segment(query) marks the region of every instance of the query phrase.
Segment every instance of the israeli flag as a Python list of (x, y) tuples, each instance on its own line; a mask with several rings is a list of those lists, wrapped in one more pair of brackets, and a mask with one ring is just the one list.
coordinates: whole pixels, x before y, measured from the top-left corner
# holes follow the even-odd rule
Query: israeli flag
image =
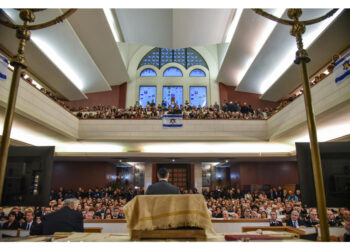
[(7, 58), (1, 54), (0, 55), (0, 79), (5, 79), (7, 78), (8, 62)]
[(337, 85), (343, 81), (344, 80), (350, 77), (350, 52), (348, 52), (348, 53), (336, 62), (335, 65), (334, 71), (335, 75), (335, 84)]
[(182, 114), (170, 114), (168, 115), (163, 115), (162, 119), (163, 123), (163, 127), (182, 127), (183, 125), (183, 118)]

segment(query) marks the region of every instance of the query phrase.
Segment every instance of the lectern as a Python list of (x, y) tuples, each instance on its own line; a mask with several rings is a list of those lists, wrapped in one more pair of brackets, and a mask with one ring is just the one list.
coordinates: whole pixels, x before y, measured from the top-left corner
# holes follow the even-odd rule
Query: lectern
[(151, 239), (186, 239), (205, 240), (208, 233), (212, 233), (215, 234), (205, 201), (203, 196), (199, 194), (191, 194), (189, 195), (147, 195), (137, 196), (127, 204), (124, 209), (127, 221), (127, 227), (132, 240)]

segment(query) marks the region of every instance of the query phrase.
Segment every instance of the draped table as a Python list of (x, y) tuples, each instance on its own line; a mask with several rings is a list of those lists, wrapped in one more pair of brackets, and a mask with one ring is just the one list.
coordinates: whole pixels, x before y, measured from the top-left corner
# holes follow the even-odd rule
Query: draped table
[[(215, 233), (203, 195), (197, 194), (190, 194), (186, 195), (142, 195), (134, 197), (124, 208), (124, 212), (126, 216), (128, 232), (131, 236), (136, 232), (144, 231), (165, 230), (170, 230), (178, 228), (182, 228), (184, 230), (190, 230), (191, 228), (202, 229), (206, 235)], [(196, 234), (196, 231), (188, 231), (189, 234)], [(176, 234), (181, 234), (180, 229)]]

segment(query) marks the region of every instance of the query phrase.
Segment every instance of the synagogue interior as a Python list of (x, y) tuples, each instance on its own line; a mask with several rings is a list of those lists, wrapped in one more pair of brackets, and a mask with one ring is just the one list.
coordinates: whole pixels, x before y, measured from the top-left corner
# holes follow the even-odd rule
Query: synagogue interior
[(0, 115), (1, 158), (0, 165), (0, 242), (67, 241), (176, 241), (340, 241), (350, 241), (350, 10), (345, 8), (266, 9), (232, 8), (182, 9), (134, 8), (24, 9), (1, 8), (0, 13)]

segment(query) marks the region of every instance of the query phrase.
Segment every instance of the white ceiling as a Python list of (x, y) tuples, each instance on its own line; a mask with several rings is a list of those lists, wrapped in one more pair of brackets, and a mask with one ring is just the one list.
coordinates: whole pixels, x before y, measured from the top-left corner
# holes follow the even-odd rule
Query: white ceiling
[[(45, 29), (32, 31), (32, 37), (26, 48), (26, 57), (30, 70), (49, 87), (58, 92), (69, 100), (78, 100), (86, 98), (86, 93), (98, 92), (111, 90), (111, 85), (118, 85), (124, 83), (129, 79), (126, 68), (120, 54), (117, 43), (114, 39), (105, 16), (102, 9), (80, 9), (67, 20)], [(0, 43), (4, 45), (13, 54), (15, 54), (18, 42), (12, 30), (0, 26), (5, 35), (0, 36)], [(48, 9), (48, 10), (36, 13), (36, 19), (35, 23), (41, 23), (63, 14), (61, 9)], [(11, 9), (5, 9), (5, 11), (12, 21), (16, 23), (21, 23), (18, 15), (18, 11)], [(56, 55), (49, 54), (50, 50), (54, 51)], [(61, 61), (66, 65), (58, 64)]]
[[(333, 55), (339, 53), (340, 50), (350, 46), (350, 34), (349, 30), (350, 18), (350, 11), (346, 10), (319, 36), (317, 40), (313, 42), (307, 50), (310, 58), (311, 58), (311, 62), (307, 64), (309, 76), (313, 75), (328, 62), (330, 61)], [(299, 69), (298, 65), (292, 64), (268, 90), (263, 94), (261, 98), (266, 100), (277, 101), (282, 97), (287, 95), (298, 87), (301, 83), (300, 69)]]
[(122, 60), (121, 54), (118, 48), (111, 32), (108, 28), (108, 23), (102, 9), (79, 9), (76, 13), (69, 18), (69, 22), (72, 26), (77, 35), (109, 84), (112, 85), (118, 85), (125, 82), (129, 79), (126, 68)]
[(241, 72), (248, 66), (251, 56), (256, 52), (255, 46), (255, 42), (259, 36), (261, 36), (264, 29), (270, 22), (266, 19), (262, 18), (249, 9), (244, 9), (233, 37), (227, 51), (220, 69), (217, 79), (218, 82), (222, 82), (228, 85), (237, 86), (240, 76)]
[[(30, 42), (26, 44), (25, 52), (25, 56), (29, 71), (33, 73), (38, 78), (49, 86), (53, 90), (59, 93), (65, 97), (69, 100), (74, 100), (85, 99), (86, 95), (73, 84), (49, 59), (34, 43)], [(16, 34), (15, 30), (10, 29), (0, 24), (0, 42), (1, 46), (6, 47), (14, 55), (18, 47), (18, 40), (15, 35)]]
[[(289, 27), (280, 24), (271, 26), (272, 22), (256, 14), (251, 9), (244, 9), (231, 42), (227, 47), (224, 43), (227, 31), (235, 15), (235, 9), (111, 9), (116, 17), (115, 24), (120, 27), (124, 41), (118, 45), (114, 38), (103, 9), (79, 9), (74, 14), (62, 23), (46, 29), (32, 32), (33, 42), (29, 42), (26, 48), (26, 57), (30, 71), (51, 88), (69, 100), (77, 100), (86, 98), (86, 93), (109, 91), (113, 85), (119, 85), (129, 80), (127, 69), (129, 54), (128, 47), (132, 44), (162, 47), (167, 48), (179, 48), (217, 44), (217, 50), (220, 55), (219, 70), (216, 80), (232, 86), (238, 86), (237, 90), (262, 94), (262, 99), (276, 101), (283, 97), (300, 84), (300, 75), (297, 66), (293, 65), (295, 47), (295, 39), (289, 35)], [(346, 10), (311, 44), (308, 50), (312, 60), (308, 65), (310, 74), (316, 70), (342, 48), (349, 44), (350, 36), (348, 29), (350, 11)], [(15, 55), (18, 44), (14, 31), (0, 25), (0, 44)], [(61, 14), (65, 10), (55, 9), (51, 9), (36, 13), (37, 18), (36, 23), (40, 23)], [(302, 18), (312, 18), (323, 14), (330, 9), (305, 9)], [(48, 50), (45, 46), (51, 47), (68, 67), (57, 66), (58, 61), (48, 54)], [(18, 22), (18, 10), (4, 9), (6, 13), (14, 22)], [(288, 64), (283, 70), (279, 68), (291, 47), (294, 47), (292, 56), (287, 57)], [(307, 27), (306, 35), (317, 29), (318, 24)], [(269, 14), (278, 11), (278, 9), (268, 9)], [(271, 83), (271, 87), (264, 87), (264, 82)], [(271, 34), (265, 30), (272, 26)], [(38, 40), (44, 41), (44, 46)], [(261, 38), (266, 36), (267, 40)]]
[[(278, 24), (277, 25), (253, 62), (246, 74), (238, 86), (237, 90), (239, 91), (257, 93), (262, 94), (269, 89), (269, 84), (280, 84), (277, 76), (290, 67), (293, 67), (299, 69), (299, 67), (292, 62), (295, 60), (295, 53), (297, 49), (295, 37), (289, 35), (290, 27), (286, 25)], [(302, 19), (312, 19), (323, 15), (327, 13), (330, 9), (307, 9), (303, 11)], [(308, 36), (314, 36), (318, 29), (322, 28), (323, 22), (312, 25), (308, 26), (307, 25), (305, 34), (303, 35), (304, 45), (307, 50), (307, 44)], [(283, 92), (284, 95), (288, 94), (288, 91), (292, 91), (296, 84), (301, 83), (301, 79), (299, 74), (296, 74), (297, 78), (290, 75), (288, 80), (284, 87), (289, 86), (288, 90)], [(325, 63), (325, 60), (318, 60), (314, 57), (313, 60), (309, 65), (314, 64), (321, 65)], [(332, 55), (338, 51), (333, 49), (331, 56), (327, 53), (329, 61)], [(282, 96), (280, 91), (279, 93), (274, 101), (279, 100)], [(318, 50), (319, 54), (324, 54), (324, 50)], [(284, 19), (288, 19), (286, 12), (283, 16)], [(285, 61), (287, 63), (286, 67), (282, 68)], [(332, 40), (343, 39), (338, 37)], [(329, 41), (324, 41), (328, 44), (332, 43)], [(332, 37), (328, 37), (328, 39), (332, 39)], [(337, 46), (337, 49), (342, 48)], [(325, 37), (326, 33), (322, 35)], [(265, 65), (262, 68), (261, 65)]]
[(126, 43), (138, 44), (166, 48), (170, 48), (174, 49), (198, 46), (221, 43), (224, 41), (226, 30), (232, 19), (234, 10), (232, 9), (116, 9), (116, 14)]

